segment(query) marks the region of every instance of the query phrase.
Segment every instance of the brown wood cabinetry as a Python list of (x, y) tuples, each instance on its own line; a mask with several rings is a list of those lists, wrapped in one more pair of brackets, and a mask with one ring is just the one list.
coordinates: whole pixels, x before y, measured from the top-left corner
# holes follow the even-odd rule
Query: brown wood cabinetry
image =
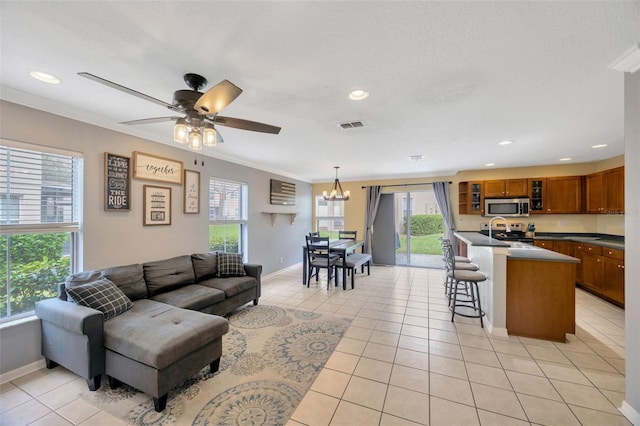
[(546, 204), (546, 213), (551, 214), (573, 214), (582, 212), (582, 184), (583, 176), (566, 176), (564, 177), (550, 177), (546, 178), (546, 189), (544, 192), (544, 200)]
[(624, 167), (620, 167), (608, 170), (603, 172), (603, 183), (604, 205), (604, 213), (617, 213), (619, 214), (624, 212)]
[(528, 179), (528, 184), (530, 203), (530, 214), (546, 214), (546, 204), (545, 200), (546, 182), (546, 178), (538, 178), (534, 179)]
[(515, 259), (507, 258), (506, 318), (506, 325), (509, 335), (515, 335), (564, 342), (566, 338), (565, 333), (575, 333), (575, 278), (576, 264), (568, 262), (540, 261), (524, 259)]
[(554, 248), (554, 241), (552, 240), (535, 240), (534, 243), (534, 245), (540, 247), (550, 250), (555, 251)]
[(505, 198), (530, 197), (529, 213), (533, 215), (540, 214), (577, 214), (584, 213), (607, 214), (622, 214), (624, 210), (624, 166), (583, 176), (570, 176), (546, 177), (523, 179), (505, 179), (459, 183), (459, 213), (484, 215), (484, 198)]
[(553, 177), (528, 179), (530, 203), (530, 214), (573, 214), (582, 213), (582, 184), (583, 176), (566, 176), (564, 177)]
[(487, 198), (514, 197), (526, 197), (528, 193), (527, 183), (527, 179), (509, 179), (505, 180), (493, 180), (484, 182), (484, 197)]
[(624, 212), (624, 167), (620, 167), (591, 174), (585, 177), (586, 195), (586, 212), (600, 214), (620, 214)]
[(624, 292), (625, 282), (624, 271), (625, 267), (624, 258), (624, 251), (615, 249), (605, 248), (603, 250), (604, 276), (604, 295), (611, 300), (624, 307)]
[(459, 203), (458, 201), (459, 214), (480, 215), (484, 214), (484, 205), (483, 182), (460, 182), (458, 187), (459, 189)]
[(603, 172), (589, 174), (585, 177), (586, 193), (586, 213), (602, 213), (604, 209), (603, 184)]
[(534, 245), (541, 247), (580, 259), (576, 272), (576, 283), (591, 292), (619, 306), (624, 307), (624, 288), (625, 284), (624, 275), (624, 251), (595, 245), (563, 240), (535, 240)]
[(553, 241), (553, 251), (573, 257), (577, 257), (575, 255), (576, 247), (576, 243), (571, 241), (559, 240), (555, 240), (557, 241)]
[(604, 266), (601, 247), (587, 244), (582, 245), (582, 285), (599, 293), (604, 293)]

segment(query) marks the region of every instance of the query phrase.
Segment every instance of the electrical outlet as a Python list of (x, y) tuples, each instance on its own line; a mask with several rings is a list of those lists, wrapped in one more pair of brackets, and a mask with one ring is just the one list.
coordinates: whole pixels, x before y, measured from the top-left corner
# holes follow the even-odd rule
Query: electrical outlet
[(278, 260), (280, 260), (280, 264), (283, 264), (284, 260), (283, 257), (279, 257), (281, 258)]

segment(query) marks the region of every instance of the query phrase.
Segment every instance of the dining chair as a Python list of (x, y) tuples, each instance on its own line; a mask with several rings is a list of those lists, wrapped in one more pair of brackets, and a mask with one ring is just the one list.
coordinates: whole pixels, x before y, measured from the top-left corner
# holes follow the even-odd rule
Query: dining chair
[(356, 240), (357, 238), (357, 231), (341, 230), (339, 230), (339, 233), (338, 238), (341, 239), (349, 239)]
[(336, 263), (339, 259), (338, 255), (330, 253), (329, 248), (329, 237), (318, 237), (306, 236), (307, 258), (308, 271), (307, 272), (307, 287), (309, 287), (312, 276), (316, 276), (316, 281), (319, 281), (319, 274), (321, 269), (327, 269), (328, 273), (328, 276), (327, 287), (334, 278), (336, 286), (338, 284)]
[(318, 237), (320, 236), (320, 232), (309, 232), (308, 236), (313, 237)]

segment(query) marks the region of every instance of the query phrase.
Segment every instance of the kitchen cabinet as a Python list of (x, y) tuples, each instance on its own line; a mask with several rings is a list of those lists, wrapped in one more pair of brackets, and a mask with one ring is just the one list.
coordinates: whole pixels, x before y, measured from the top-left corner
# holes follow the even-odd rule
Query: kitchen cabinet
[(615, 169), (603, 170), (605, 171), (590, 174), (585, 177), (585, 193), (586, 197), (585, 208), (587, 213), (606, 214), (620, 214), (624, 213), (624, 167), (616, 167)]
[[(555, 240), (553, 243), (553, 251), (573, 257), (576, 257), (575, 253), (576, 251), (576, 243), (572, 241), (559, 240)], [(577, 267), (580, 268), (580, 265)]]
[(615, 249), (603, 248), (603, 255), (604, 279), (604, 295), (624, 308), (624, 299), (625, 281), (624, 272), (625, 268), (624, 261), (624, 251)]
[(624, 276), (624, 251), (615, 249), (584, 244), (582, 252), (582, 280), (581, 284), (587, 289), (608, 300), (624, 308), (624, 287), (625, 283)]
[(556, 177), (536, 178), (528, 179), (530, 203), (530, 214), (576, 214), (582, 212), (582, 176), (566, 176), (564, 177)]
[(564, 177), (550, 177), (546, 178), (546, 189), (544, 192), (544, 202), (543, 207), (546, 207), (546, 213), (551, 214), (573, 214), (582, 213), (582, 176), (566, 176)]
[(527, 179), (510, 179), (504, 180), (493, 180), (484, 182), (484, 197), (487, 198), (516, 197), (526, 197), (528, 193), (527, 183)]
[(593, 246), (586, 244), (583, 245), (582, 258), (582, 285), (601, 294), (604, 293), (604, 268), (603, 257), (601, 254), (602, 250), (601, 247)]
[(459, 201), (458, 206), (459, 210), (459, 214), (480, 215), (484, 214), (484, 204), (483, 183), (478, 181), (479, 182), (460, 182), (458, 187), (459, 189)]
[(544, 214), (547, 212), (545, 210), (546, 204), (544, 200), (544, 196), (546, 189), (546, 178), (537, 178), (535, 179), (528, 179), (528, 184), (530, 203), (530, 214)]
[(580, 286), (594, 294), (619, 306), (624, 308), (624, 288), (625, 284), (624, 273), (625, 268), (624, 255), (624, 250), (616, 249), (578, 242), (563, 240), (535, 240), (534, 245), (579, 259), (580, 263), (577, 268), (575, 281)]
[(554, 241), (552, 240), (534, 240), (534, 245), (543, 248), (553, 251), (555, 251), (554, 248)]
[(604, 208), (603, 185), (603, 172), (599, 172), (588, 175), (585, 178), (586, 192), (586, 213), (603, 213)]
[(585, 177), (586, 209), (586, 213), (605, 214), (620, 214), (624, 212), (624, 166), (591, 174)]
[(516, 259), (507, 257), (506, 299), (506, 327), (509, 335), (514, 335), (562, 342), (566, 342), (566, 333), (575, 334), (575, 280), (576, 264), (569, 262), (545, 261), (525, 259)]
[(613, 169), (607, 170), (603, 172), (604, 204), (605, 213), (624, 213), (624, 167), (619, 167)]

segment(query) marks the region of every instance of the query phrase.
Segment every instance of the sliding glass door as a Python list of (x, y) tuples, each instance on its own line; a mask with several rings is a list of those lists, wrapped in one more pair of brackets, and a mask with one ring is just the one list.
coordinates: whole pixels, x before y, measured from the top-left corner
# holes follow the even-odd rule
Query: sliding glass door
[(401, 192), (395, 193), (394, 203), (395, 207), (396, 261), (396, 265), (438, 268), (442, 268), (442, 253), (439, 240), (444, 230), (443, 220), (432, 189), (409, 192)]

